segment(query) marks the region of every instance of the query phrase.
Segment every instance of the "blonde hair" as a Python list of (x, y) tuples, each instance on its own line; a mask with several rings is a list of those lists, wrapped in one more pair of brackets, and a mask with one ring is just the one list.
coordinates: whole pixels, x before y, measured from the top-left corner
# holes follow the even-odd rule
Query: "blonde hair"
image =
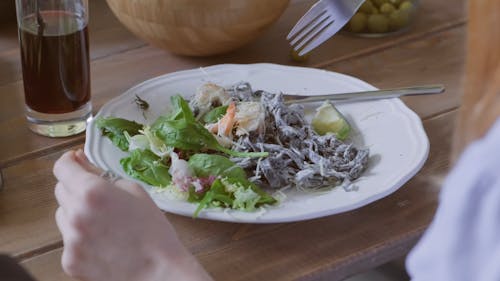
[(474, 0), (468, 2), (468, 9), (469, 17), (467, 35), (467, 57), (466, 66), (465, 89), (459, 114), (456, 127), (453, 145), (453, 156), (455, 159), (467, 145), (474, 140), (483, 136), (500, 115), (500, 1), (496, 0)]

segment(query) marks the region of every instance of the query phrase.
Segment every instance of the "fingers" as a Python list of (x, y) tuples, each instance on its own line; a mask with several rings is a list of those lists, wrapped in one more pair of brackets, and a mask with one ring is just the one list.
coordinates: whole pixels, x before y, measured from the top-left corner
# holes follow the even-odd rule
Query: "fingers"
[(71, 214), (73, 207), (83, 205), (84, 209), (102, 207), (109, 197), (113, 197), (120, 192), (112, 187), (118, 187), (123, 190), (136, 197), (152, 201), (149, 195), (144, 191), (142, 187), (135, 183), (127, 180), (121, 179), (117, 180), (114, 184), (105, 180), (100, 176), (103, 171), (90, 163), (82, 150), (66, 152), (56, 162), (54, 166), (54, 173), (59, 182), (56, 186), (55, 192), (56, 198), (61, 207)]
[(101, 189), (109, 188), (112, 184), (99, 176), (100, 170), (90, 164), (81, 151), (79, 152), (70, 151), (62, 155), (56, 162), (54, 166), (54, 174), (61, 184), (63, 189), (66, 190), (67, 197), (64, 197), (64, 192), (56, 189), (60, 204), (64, 207), (64, 204), (73, 204), (77, 205), (82, 202), (93, 204), (94, 203), (98, 203), (102, 194)]
[(63, 268), (66, 273), (73, 277), (83, 277), (84, 272), (80, 266), (83, 260), (83, 256), (82, 245), (80, 237), (78, 233), (71, 224), (64, 210), (60, 206), (56, 211), (55, 216), (56, 224), (62, 234), (64, 246), (61, 262)]
[(91, 177), (95, 177), (96, 175), (88, 171), (76, 160), (76, 156), (74, 151), (70, 151), (65, 153), (58, 159), (54, 165), (53, 172), (57, 179), (65, 185), (66, 187), (74, 185), (79, 186), (85, 186), (89, 181)]
[(72, 235), (72, 230), (69, 223), (66, 215), (62, 207), (58, 207), (55, 213), (55, 218), (56, 224), (60, 231), (65, 241), (68, 236)]
[(63, 185), (61, 182), (58, 182), (55, 187), (54, 193), (55, 195), (56, 200), (61, 207), (65, 209), (70, 209), (72, 205), (73, 206), (74, 206), (75, 200)]
[(76, 245), (71, 243), (67, 244), (65, 243), (61, 259), (61, 265), (65, 273), (74, 278), (81, 280), (97, 280), (89, 278), (89, 276), (92, 272), (92, 268), (88, 268), (88, 263), (85, 259), (80, 247)]
[(94, 174), (96, 175), (100, 175), (103, 171), (92, 164), (90, 162), (83, 152), (84, 151), (80, 149), (75, 152), (75, 160), (85, 169), (89, 172)]

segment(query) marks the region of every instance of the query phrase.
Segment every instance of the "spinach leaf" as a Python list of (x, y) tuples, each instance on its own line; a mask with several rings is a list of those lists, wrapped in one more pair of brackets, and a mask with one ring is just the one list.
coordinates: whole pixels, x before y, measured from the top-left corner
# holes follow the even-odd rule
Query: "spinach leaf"
[(168, 186), (171, 182), (171, 177), (169, 173), (169, 167), (162, 162), (160, 157), (159, 157), (149, 150), (144, 150), (136, 149), (131, 152), (129, 156), (120, 160), (120, 163), (127, 174), (137, 179), (147, 183), (153, 186), (163, 187)]
[(171, 114), (167, 116), (162, 116), (155, 121), (151, 128), (152, 132), (168, 146), (184, 150), (199, 151), (203, 149), (209, 149), (219, 151), (235, 157), (264, 157), (268, 156), (268, 152), (239, 152), (228, 149), (220, 145), (217, 140), (201, 123), (197, 122), (187, 102), (180, 96), (179, 95), (171, 97), (173, 110)]
[(206, 192), (199, 202), (198, 206), (193, 215), (194, 218), (198, 217), (199, 213), (205, 208), (208, 207), (213, 200), (213, 192), (209, 191), (207, 192)]
[(210, 190), (208, 191), (213, 193), (212, 198), (213, 196), (213, 200), (220, 202), (224, 207), (228, 207), (232, 205), (233, 203), (232, 195), (225, 189), (225, 187), (221, 181), (221, 180), (218, 179), (214, 181), (214, 182), (211, 186)]
[(211, 133), (200, 124), (196, 122), (190, 122), (184, 119), (178, 120), (163, 120), (163, 122), (156, 124), (152, 128), (153, 133), (159, 138), (168, 146), (185, 150), (189, 150), (198, 151), (212, 144), (213, 147), (213, 141), (217, 142)]
[(217, 140), (204, 126), (197, 122), (184, 119), (178, 120), (164, 120), (162, 122), (155, 124), (153, 128), (155, 135), (161, 139), (168, 146), (185, 150), (199, 151), (203, 149), (209, 149), (219, 151), (235, 157), (264, 157), (268, 156), (268, 152), (239, 152), (228, 149), (220, 145)]
[(228, 106), (227, 105), (225, 106), (220, 106), (215, 108), (208, 112), (202, 117), (202, 121), (207, 124), (214, 123), (218, 121), (220, 119), (226, 114)]
[(219, 176), (223, 177), (236, 178), (241, 178), (246, 179), (247, 175), (243, 169), (224, 156), (211, 154), (196, 154), (191, 156), (188, 162), (189, 165), (194, 172), (197, 177)]
[(161, 124), (167, 121), (174, 120), (188, 120), (191, 122), (196, 122), (194, 115), (189, 106), (186, 100), (184, 100), (181, 96), (177, 95), (171, 97), (171, 110), (169, 114), (165, 115), (159, 116), (151, 126), (152, 130), (154, 130), (161, 126)]
[(188, 197), (187, 201), (191, 203), (195, 203), (199, 202), (203, 199), (206, 194), (206, 192), (197, 192), (195, 191), (195, 187), (191, 186), (188, 190)]
[(184, 119), (190, 121), (195, 121), (195, 118), (193, 113), (189, 106), (188, 102), (183, 98), (179, 95), (175, 95), (170, 98), (171, 102), (171, 111), (169, 115), (165, 116), (164, 117), (168, 120), (177, 120)]
[(125, 135), (125, 131), (131, 136), (139, 134), (139, 130), (142, 130), (143, 125), (135, 122), (124, 119), (118, 118), (98, 118), (96, 121), (96, 125), (101, 131), (103, 135), (107, 137), (119, 148), (123, 151), (128, 151), (129, 143)]
[[(200, 196), (196, 197), (201, 199), (199, 202), (198, 206), (193, 216), (193, 217), (197, 217), (201, 210), (212, 205), (215, 206), (228, 207), (232, 206), (234, 200), (231, 198), (231, 194), (227, 192), (224, 185), (220, 179), (216, 179), (212, 184), (209, 190), (204, 195), (202, 198)], [(191, 197), (191, 189), (190, 191), (190, 198), (195, 198), (195, 196)]]

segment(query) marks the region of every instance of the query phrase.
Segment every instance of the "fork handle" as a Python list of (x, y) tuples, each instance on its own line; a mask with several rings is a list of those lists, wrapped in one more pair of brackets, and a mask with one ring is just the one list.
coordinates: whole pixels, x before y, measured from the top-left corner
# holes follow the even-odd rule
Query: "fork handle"
[(379, 99), (401, 97), (399, 96), (416, 95), (420, 95), (439, 94), (445, 92), (445, 87), (442, 85), (427, 85), (421, 86), (389, 89), (370, 91), (343, 93), (312, 96), (296, 95), (284, 95), (285, 102), (286, 104), (301, 103), (315, 102), (327, 100), (338, 101), (359, 101)]

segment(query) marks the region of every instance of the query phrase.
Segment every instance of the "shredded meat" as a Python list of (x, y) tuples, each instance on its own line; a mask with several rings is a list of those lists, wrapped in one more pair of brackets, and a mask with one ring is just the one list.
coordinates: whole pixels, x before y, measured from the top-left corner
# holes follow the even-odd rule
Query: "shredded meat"
[(265, 120), (263, 128), (238, 138), (233, 149), (241, 151), (269, 151), (269, 156), (263, 159), (231, 158), (234, 162), (246, 170), (252, 181), (262, 186), (272, 188), (280, 188), (288, 186), (310, 189), (342, 184), (346, 189), (352, 189), (350, 182), (357, 179), (366, 168), (369, 155), (369, 149), (358, 149), (351, 144), (347, 144), (339, 140), (332, 134), (321, 136), (315, 133), (311, 127), (305, 120), (303, 106), (296, 104), (288, 106), (284, 104), (282, 94), (274, 94), (263, 91), (253, 92), (249, 84), (242, 82), (226, 90), (233, 98), (242, 101), (248, 101), (259, 99), (265, 111)]

